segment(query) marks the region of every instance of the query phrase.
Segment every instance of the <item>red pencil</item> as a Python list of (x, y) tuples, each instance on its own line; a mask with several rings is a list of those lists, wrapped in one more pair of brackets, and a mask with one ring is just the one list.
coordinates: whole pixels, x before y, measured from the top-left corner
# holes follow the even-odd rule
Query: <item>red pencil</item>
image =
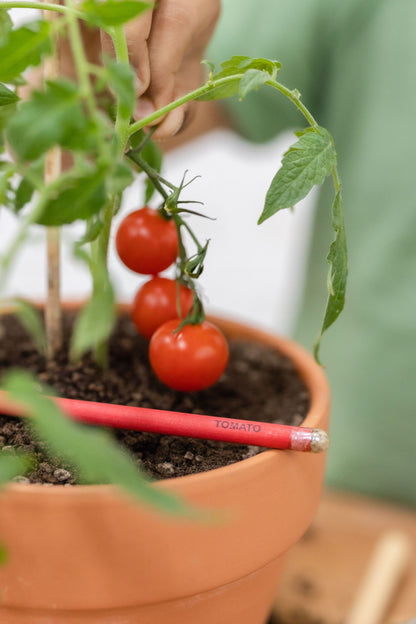
[(73, 419), (88, 424), (188, 437), (230, 442), (279, 449), (319, 452), (326, 450), (329, 442), (328, 436), (324, 430), (234, 419), (184, 413), (145, 408), (109, 404), (67, 399), (57, 399), (58, 405)]
[[(320, 429), (267, 423), (176, 412), (154, 409), (110, 404), (62, 398), (54, 399), (59, 406), (71, 419), (85, 424), (187, 437), (221, 441), (265, 447), (274, 449), (321, 452), (328, 448), (329, 440), (327, 433)], [(25, 412), (17, 403), (10, 401), (5, 393), (0, 393), (0, 412), (11, 415), (22, 416)]]

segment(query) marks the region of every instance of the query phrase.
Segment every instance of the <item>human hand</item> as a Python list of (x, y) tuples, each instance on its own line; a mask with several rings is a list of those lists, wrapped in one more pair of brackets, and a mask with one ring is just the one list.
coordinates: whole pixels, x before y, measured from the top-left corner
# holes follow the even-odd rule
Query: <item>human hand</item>
[[(127, 24), (125, 28), (131, 62), (137, 73), (138, 85), (137, 89), (138, 101), (134, 119), (139, 120), (188, 92), (198, 87), (201, 81), (201, 61), (206, 47), (213, 33), (220, 11), (220, 0), (159, 0), (155, 8), (146, 12), (139, 18)], [(183, 105), (156, 122), (159, 125), (154, 134), (154, 138), (161, 139), (174, 135), (182, 127), (189, 112), (189, 105)], [(111, 51), (111, 43), (108, 37), (103, 36), (103, 46), (106, 51)]]

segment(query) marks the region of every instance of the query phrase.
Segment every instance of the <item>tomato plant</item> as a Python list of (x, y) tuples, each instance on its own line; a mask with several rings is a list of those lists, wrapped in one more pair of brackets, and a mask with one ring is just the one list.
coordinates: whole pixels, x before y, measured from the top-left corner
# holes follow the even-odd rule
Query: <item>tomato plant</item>
[(133, 301), (131, 314), (133, 321), (140, 334), (149, 339), (157, 329), (166, 322), (173, 319), (184, 318), (192, 307), (193, 303), (193, 294), (192, 290), (174, 280), (162, 277), (154, 277), (141, 286), (136, 295)]
[(120, 224), (116, 236), (116, 249), (121, 260), (131, 270), (141, 274), (156, 275), (173, 264), (178, 254), (178, 239), (175, 224), (173, 220), (163, 217), (159, 211), (146, 206), (127, 215)]
[[(269, 187), (259, 224), (279, 211), (292, 207), (328, 176), (333, 178), (335, 196), (330, 214), (335, 235), (329, 251), (328, 299), (320, 335), (314, 352), (317, 357), (321, 335), (334, 321), (343, 309), (347, 271), (347, 258), (340, 183), (335, 146), (329, 132), (320, 126), (302, 102), (299, 91), (290, 89), (278, 81), (279, 61), (237, 55), (223, 62), (218, 70), (208, 63), (209, 73), (204, 84), (134, 122), (137, 99), (137, 68), (130, 63), (124, 24), (153, 8), (153, 3), (127, 0), (73, 0), (42, 2), (38, 0), (0, 0), (0, 202), (17, 217), (17, 228), (0, 252), (0, 294), (17, 256), (33, 227), (46, 226), (45, 238), (48, 242), (48, 289), (44, 328), (38, 311), (13, 303), (38, 344), (47, 344), (47, 357), (52, 361), (64, 346), (59, 284), (60, 228), (79, 221), (84, 225), (74, 244), (74, 252), (91, 273), (92, 295), (78, 316), (71, 336), (70, 357), (78, 360), (84, 352), (92, 351), (95, 361), (104, 368), (109, 364), (108, 341), (116, 322), (115, 292), (108, 265), (108, 251), (114, 217), (122, 209), (124, 193), (138, 174), (147, 178), (143, 207), (123, 219), (115, 238), (120, 259), (133, 271), (154, 276), (175, 263), (176, 280), (189, 285), (193, 293), (193, 306), (184, 320), (175, 319), (162, 324), (151, 337), (150, 358), (156, 374), (169, 386), (182, 390), (198, 390), (213, 384), (225, 370), (228, 354), (227, 343), (219, 330), (204, 321), (204, 310), (193, 283), (203, 273), (208, 243), (200, 244), (187, 219), (197, 213), (187, 205), (202, 202), (181, 199), (186, 177), (177, 186), (161, 177), (161, 158), (149, 127), (186, 102), (237, 97), (242, 100), (252, 91), (265, 87), (281, 94), (303, 115), (306, 127), (296, 133), (296, 142), (288, 149)], [(29, 397), (46, 433), (48, 419), (52, 429), (46, 439), (58, 454), (71, 440), (71, 456), (78, 454), (80, 467), (85, 466), (85, 448), (97, 447), (94, 457), (87, 458), (98, 476), (104, 471), (104, 480), (122, 483), (130, 490), (150, 498), (147, 482), (133, 483), (131, 476), (137, 465), (126, 465), (121, 457), (117, 458), (105, 439), (91, 443), (78, 432), (69, 432), (65, 418), (60, 425), (53, 406), (46, 421), (48, 409), (21, 377), (17, 394)], [(102, 28), (111, 40), (114, 56), (91, 55), (92, 28)], [(30, 68), (44, 63), (43, 81), (22, 100), (17, 90)], [(73, 75), (60, 75), (58, 52), (61, 37), (67, 39), (74, 65)], [(24, 6), (37, 12), (32, 21), (15, 28), (8, 11)], [(160, 211), (147, 206), (155, 190), (162, 198)], [(3, 474), (21, 474), (21, 466), (11, 466), (16, 458), (12, 457)], [(222, 279), (230, 279), (225, 262)], [(238, 236), (238, 210), (234, 230)], [(88, 466), (87, 479), (94, 472)], [(67, 165), (62, 170), (63, 154)]]
[(171, 320), (162, 325), (152, 336), (149, 348), (149, 357), (152, 368), (159, 379), (166, 385), (176, 390), (183, 391), (196, 391), (204, 389), (215, 383), (222, 375), (227, 365), (229, 353), (227, 342), (221, 331), (214, 325), (207, 321), (197, 324), (186, 324), (178, 329), (178, 320)]

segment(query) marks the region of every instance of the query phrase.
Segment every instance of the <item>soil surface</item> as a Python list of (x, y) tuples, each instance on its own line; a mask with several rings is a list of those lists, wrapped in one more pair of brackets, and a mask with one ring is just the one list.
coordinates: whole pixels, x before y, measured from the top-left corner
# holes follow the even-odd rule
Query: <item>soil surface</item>
[[(230, 361), (225, 373), (215, 386), (203, 391), (185, 394), (168, 389), (159, 382), (148, 365), (148, 341), (140, 337), (128, 317), (120, 317), (110, 344), (110, 368), (106, 371), (101, 371), (87, 354), (79, 364), (69, 364), (65, 347), (53, 363), (48, 363), (34, 348), (30, 338), (17, 320), (11, 316), (2, 316), (0, 320), (0, 376), (6, 368), (18, 366), (34, 372), (41, 381), (54, 387), (59, 395), (72, 398), (209, 415), (288, 424), (300, 425), (309, 409), (309, 394), (289, 360), (270, 348), (251, 342), (236, 340), (230, 341)], [(174, 477), (213, 469), (247, 458), (264, 450), (256, 447), (130, 431), (113, 430), (114, 436), (131, 451), (148, 474), (157, 479)], [(16, 480), (50, 484), (75, 484), (77, 479), (71, 467), (51, 461), (41, 443), (34, 443), (24, 421), (0, 415), (0, 446), (3, 452), (15, 447), (34, 453), (37, 460), (36, 468), (29, 477), (21, 477)], [(73, 316), (68, 314), (65, 319), (67, 342)]]

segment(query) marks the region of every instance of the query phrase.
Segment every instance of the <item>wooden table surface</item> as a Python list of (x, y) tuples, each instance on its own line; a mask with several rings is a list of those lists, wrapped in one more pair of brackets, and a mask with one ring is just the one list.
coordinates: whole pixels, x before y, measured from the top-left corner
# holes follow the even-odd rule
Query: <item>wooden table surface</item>
[(410, 562), (388, 609), (385, 619), (381, 624), (397, 624), (411, 621), (416, 624), (416, 511), (353, 495), (326, 492), (311, 528), (289, 554), (276, 599), (274, 613), (287, 624), (341, 624), (351, 607), (376, 545), (381, 536), (393, 529), (402, 531), (409, 537), (411, 550)]

